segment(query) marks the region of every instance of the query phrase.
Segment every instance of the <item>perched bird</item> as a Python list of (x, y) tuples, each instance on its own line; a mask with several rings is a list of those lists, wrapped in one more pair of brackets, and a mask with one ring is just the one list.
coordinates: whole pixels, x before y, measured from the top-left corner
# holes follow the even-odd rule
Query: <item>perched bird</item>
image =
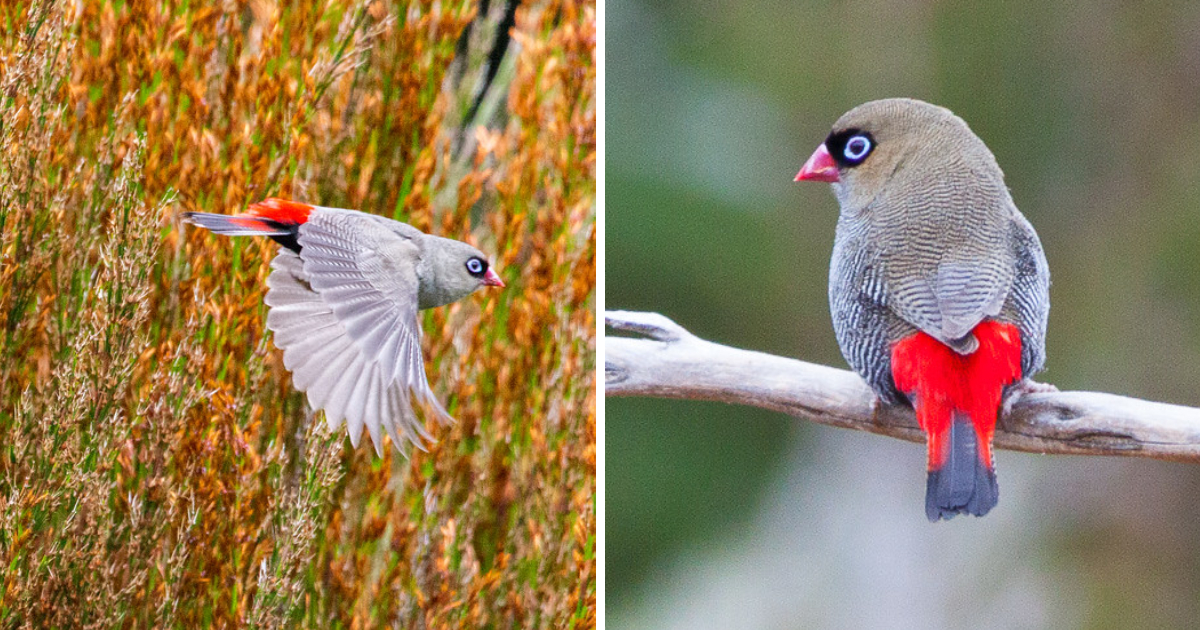
[(416, 311), (454, 302), (485, 286), (505, 286), (482, 252), (463, 242), (426, 234), (409, 225), (359, 211), (324, 207), (272, 198), (251, 205), (246, 213), (233, 215), (187, 212), (181, 216), (190, 223), (227, 236), (268, 236), (281, 245), (267, 280), (268, 329), (273, 330), (275, 343), (283, 352), (284, 366), (293, 373), (293, 385), (305, 393), (312, 408), (323, 409), (332, 430), (345, 418), (352, 443), (357, 446), (365, 426), (377, 453), (382, 455), (382, 433), (386, 432), (399, 450), (406, 440), (431, 439), (412, 410), (410, 393), (443, 421), (452, 420), (428, 387), (420, 342), (421, 330)]
[(962, 513), (983, 516), (998, 502), (991, 441), (1004, 397), (1017, 390), (1041, 388), (1028, 379), (1043, 367), (1049, 302), (1049, 270), (1037, 233), (1013, 203), (993, 154), (962, 120), (947, 109), (912, 99), (888, 99), (865, 103), (845, 113), (796, 176), (796, 180), (831, 182), (840, 207), (830, 271), (829, 296), (835, 333), (845, 359), (886, 404), (912, 404), (928, 443), (926, 514), (932, 522)]

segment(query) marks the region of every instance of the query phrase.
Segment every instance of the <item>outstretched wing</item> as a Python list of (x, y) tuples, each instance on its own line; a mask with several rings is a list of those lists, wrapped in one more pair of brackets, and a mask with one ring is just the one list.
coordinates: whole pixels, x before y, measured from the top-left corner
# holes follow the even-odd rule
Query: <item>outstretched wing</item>
[(420, 445), (420, 438), (431, 439), (412, 409), (412, 394), (445, 421), (452, 420), (430, 391), (424, 368), (417, 317), (417, 263), (421, 249), (414, 236), (403, 236), (381, 224), (373, 217), (356, 212), (317, 208), (299, 232), (300, 254), (282, 251), (273, 262), (266, 302), (271, 307), (266, 326), (275, 332), (275, 342), (284, 352), (284, 366), (293, 372), (294, 386), (306, 392), (313, 407), (324, 409), (332, 427), (346, 419), (352, 441), (356, 446), (365, 426), (378, 453), (382, 451), (382, 432), (387, 432), (398, 448), (408, 439)]

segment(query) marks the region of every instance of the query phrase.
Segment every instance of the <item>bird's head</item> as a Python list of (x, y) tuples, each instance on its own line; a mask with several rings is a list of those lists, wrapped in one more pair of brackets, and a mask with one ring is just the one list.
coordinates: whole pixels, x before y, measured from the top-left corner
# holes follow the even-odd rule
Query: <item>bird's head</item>
[(418, 267), (419, 287), (419, 308), (423, 309), (446, 304), (456, 301), (485, 286), (505, 287), (504, 283), (483, 253), (473, 246), (460, 241), (433, 236), (427, 236), (421, 263)]
[(899, 190), (923, 190), (942, 186), (959, 177), (995, 179), (1002, 183), (1003, 176), (991, 153), (961, 118), (944, 108), (913, 99), (893, 98), (868, 102), (852, 109), (838, 119), (824, 143), (819, 146), (796, 176), (795, 181), (822, 181), (831, 183), (844, 212), (865, 208), (882, 194)]

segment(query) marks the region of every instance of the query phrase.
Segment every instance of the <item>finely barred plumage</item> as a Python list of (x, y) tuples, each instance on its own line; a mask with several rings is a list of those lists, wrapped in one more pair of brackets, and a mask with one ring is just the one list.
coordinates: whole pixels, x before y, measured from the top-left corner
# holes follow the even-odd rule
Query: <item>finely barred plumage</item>
[[(1042, 368), (1044, 357), (1044, 334), (1048, 312), (1049, 269), (1034, 230), (1013, 204), (993, 155), (962, 120), (943, 108), (903, 98), (871, 102), (847, 112), (833, 128), (869, 131), (878, 143), (874, 155), (860, 167), (844, 170), (841, 182), (832, 184), (841, 206), (831, 265), (829, 292), (835, 332), (847, 361), (888, 403), (904, 400), (892, 381), (889, 352), (893, 343), (920, 330), (962, 352), (970, 352), (976, 343), (969, 331), (986, 318), (1014, 323), (1022, 334), (1022, 375), (1027, 378)], [(864, 186), (861, 180), (886, 178), (886, 185)]]
[(844, 115), (797, 175), (797, 180), (831, 182), (841, 207), (830, 270), (829, 296), (836, 335), (844, 356), (886, 404), (911, 403), (927, 443), (926, 515), (932, 522), (964, 513), (982, 516), (997, 504), (999, 492), (992, 456), (992, 440), (1005, 393), (1042, 368), (1048, 309), (1049, 270), (1035, 231), (1015, 207), (993, 155), (963, 121), (945, 109), (910, 99), (891, 99), (863, 104)]
[(998, 319), (1015, 323), (1020, 331), (1022, 339), (1022, 374), (1027, 379), (1043, 368), (1045, 359), (1045, 336), (1047, 328), (1049, 311), (1049, 291), (1050, 277), (1048, 265), (1040, 242), (1033, 228), (1023, 215), (1018, 214), (1012, 225), (1012, 243), (1015, 251), (1016, 265), (1013, 289)]

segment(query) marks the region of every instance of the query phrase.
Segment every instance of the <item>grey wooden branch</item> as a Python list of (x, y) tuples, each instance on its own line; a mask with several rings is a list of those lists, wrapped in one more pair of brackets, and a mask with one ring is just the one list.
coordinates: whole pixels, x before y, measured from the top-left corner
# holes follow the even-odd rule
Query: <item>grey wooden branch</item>
[[(642, 337), (605, 336), (605, 395), (610, 396), (639, 396), (707, 400), (767, 408), (824, 424), (866, 431), (917, 442), (925, 440), (910, 409), (880, 406), (865, 382), (852, 372), (777, 356), (725, 346), (700, 339), (658, 313), (606, 311), (606, 325), (615, 330), (636, 333)], [(1041, 453), (1136, 456), (1200, 463), (1200, 409), (1095, 392), (1028, 393), (1016, 400), (997, 426), (994, 443), (998, 448)]]

